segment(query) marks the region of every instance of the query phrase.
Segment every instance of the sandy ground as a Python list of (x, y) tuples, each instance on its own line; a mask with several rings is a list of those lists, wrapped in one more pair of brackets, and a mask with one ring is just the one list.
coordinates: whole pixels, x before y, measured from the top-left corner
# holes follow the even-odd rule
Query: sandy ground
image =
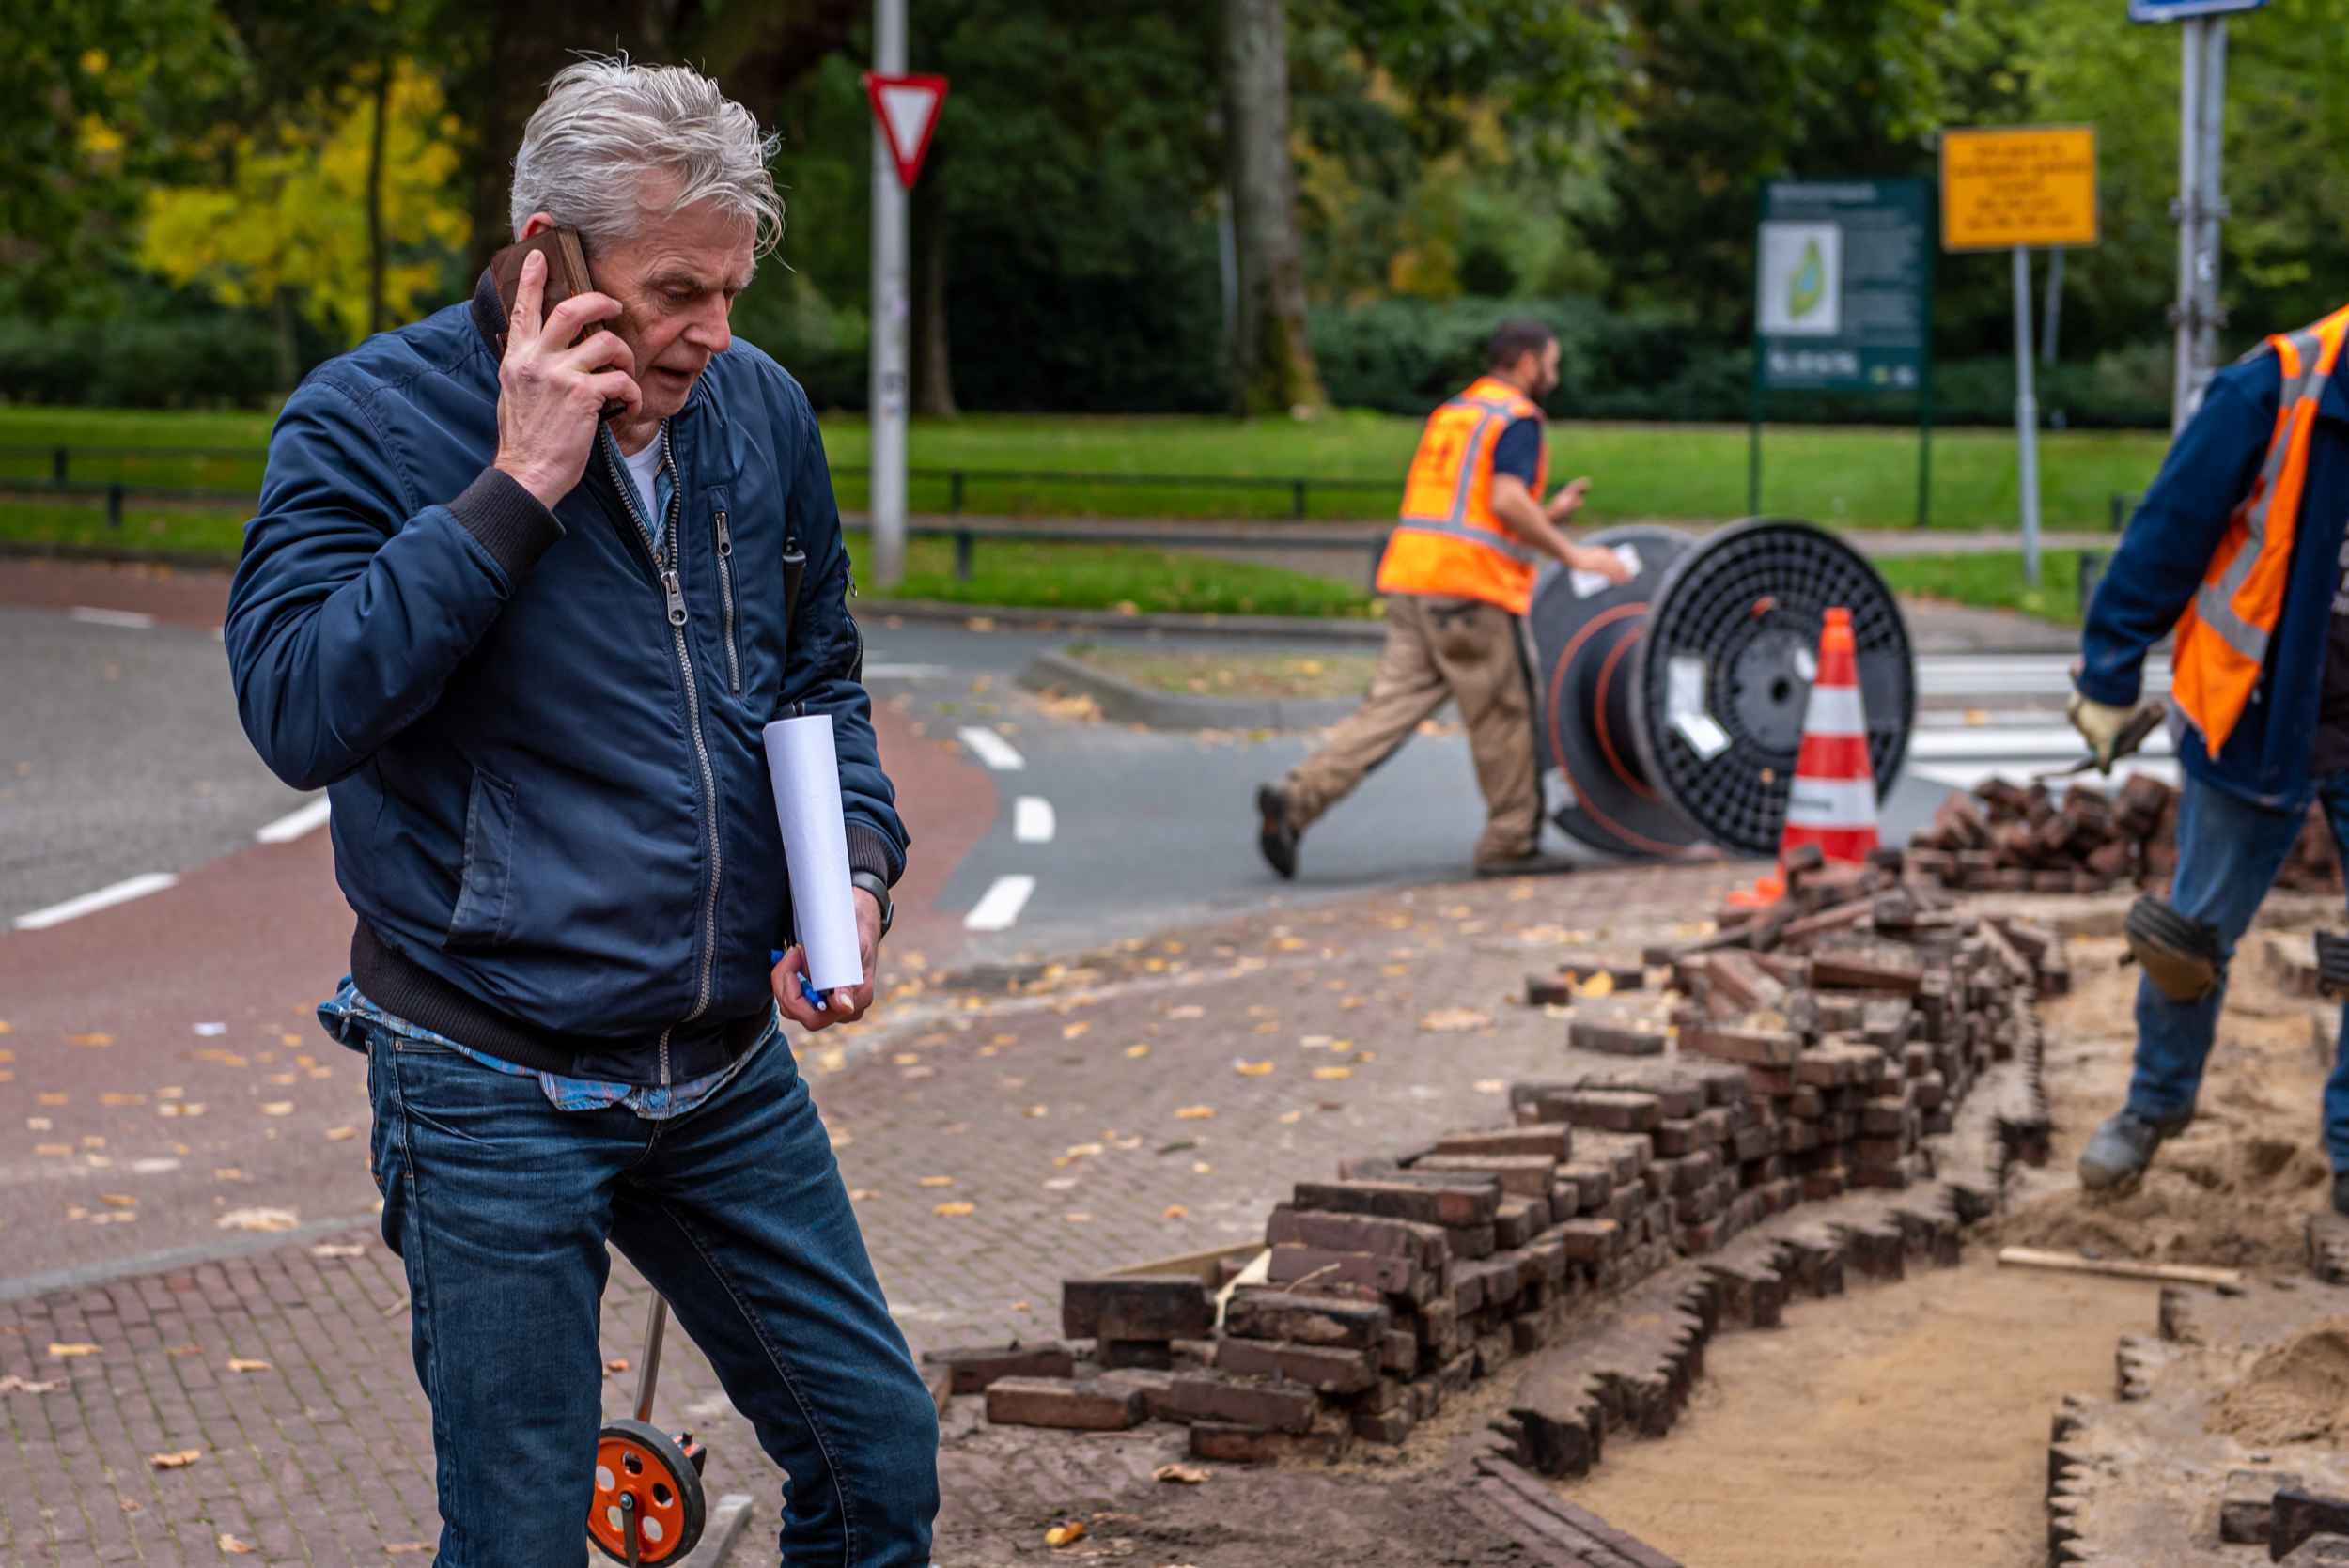
[(2121, 1198), (2092, 1199), (2077, 1188), (2071, 1167), (2096, 1124), (2119, 1105), (2127, 1084), (2137, 970), (2118, 967), (2119, 940), (2074, 939), (2075, 993), (2048, 1005), (2046, 1082), (2058, 1133), (2049, 1167), (2024, 1174), (2011, 1214), (1969, 1235), (1965, 1265), (1883, 1286), (1858, 1285), (1846, 1299), (1791, 1304), (1782, 1329), (1717, 1337), (1688, 1416), (1661, 1441), (1616, 1441), (1591, 1477), (1561, 1487), (1571, 1498), (1697, 1568), (1781, 1568), (1924, 1560), (2007, 1568), (2045, 1562), (2047, 1421), (2062, 1393), (2111, 1389), (2116, 1339), (2155, 1330), (2154, 1284), (1998, 1269), (1995, 1247), (2008, 1243), (2246, 1268), (2260, 1276), (2301, 1271), (2300, 1217), (2327, 1197), (2316, 1110), (2323, 1072), (2310, 1045), (2311, 1001), (2280, 992), (2266, 972), (2260, 932), (2245, 941), (2194, 1126), (2165, 1147), (2147, 1181)]

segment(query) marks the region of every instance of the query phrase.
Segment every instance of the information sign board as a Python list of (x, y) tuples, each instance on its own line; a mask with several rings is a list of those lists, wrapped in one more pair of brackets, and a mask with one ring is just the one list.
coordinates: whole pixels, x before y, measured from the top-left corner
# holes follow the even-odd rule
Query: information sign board
[(1955, 251), (2096, 244), (2095, 134), (2092, 127), (2026, 127), (1944, 131), (1941, 140), (1942, 237), (1945, 248)]
[(1756, 325), (1759, 383), (1765, 390), (1918, 391), (1925, 369), (1930, 210), (1923, 181), (1901, 179), (1776, 180), (1766, 184), (1757, 243)]
[(2134, 23), (2164, 23), (2248, 11), (2262, 8), (2267, 0), (2128, 0), (2128, 18)]

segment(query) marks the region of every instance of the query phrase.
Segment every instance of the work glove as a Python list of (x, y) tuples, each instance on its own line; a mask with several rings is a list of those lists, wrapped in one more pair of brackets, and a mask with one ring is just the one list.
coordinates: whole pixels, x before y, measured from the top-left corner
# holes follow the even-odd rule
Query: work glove
[(2070, 698), (2066, 712), (2070, 721), (2088, 742), (2099, 771), (2108, 775), (2114, 760), (2114, 745), (2141, 705), (2111, 706), (2090, 699), (2076, 690)]

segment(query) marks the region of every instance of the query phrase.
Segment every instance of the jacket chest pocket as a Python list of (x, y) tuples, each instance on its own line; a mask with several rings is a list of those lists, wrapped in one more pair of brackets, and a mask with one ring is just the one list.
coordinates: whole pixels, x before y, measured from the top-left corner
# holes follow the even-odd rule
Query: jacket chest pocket
[(722, 635), (730, 691), (738, 696), (743, 691), (739, 571), (736, 562), (728, 512), (722, 506), (712, 512), (714, 542), (721, 598)]
[(450, 952), (494, 946), (511, 937), (507, 911), (512, 891), (512, 858), (517, 800), (513, 784), (475, 768), (467, 807), (460, 885), (443, 945)]

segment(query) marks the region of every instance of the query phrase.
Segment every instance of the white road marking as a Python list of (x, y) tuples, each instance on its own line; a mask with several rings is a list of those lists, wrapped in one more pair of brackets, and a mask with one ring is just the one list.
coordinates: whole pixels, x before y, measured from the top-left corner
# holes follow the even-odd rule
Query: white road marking
[(1001, 771), (1023, 769), (1025, 765), (1022, 755), (993, 729), (977, 726), (964, 726), (958, 732), (958, 738), (990, 769)]
[(873, 662), (863, 665), (863, 675), (866, 679), (915, 679), (946, 677), (957, 673), (952, 666), (934, 664), (889, 662)]
[[(1988, 778), (2003, 775), (2012, 781), (2032, 770), (2030, 765), (1993, 761), (1912, 762), (1906, 767), (1906, 773), (1956, 789), (1969, 791)], [(2130, 776), (2142, 773), (2174, 786), (2180, 783), (2180, 766), (2174, 758), (2142, 759), (2132, 757), (2117, 762), (2110, 779), (2090, 770), (2075, 776), (2074, 781), (2049, 780), (2049, 788), (2060, 793), (2068, 782), (2083, 782), (2093, 788), (2109, 791)]]
[[(2069, 723), (2049, 725), (1918, 729), (1911, 732), (1908, 755), (1921, 759), (1985, 758), (2077, 758), (2088, 753), (2088, 744)], [(2147, 739), (2142, 750), (2149, 755), (2167, 755), (2171, 750), (2167, 732), (2157, 728)]]
[(68, 613), (70, 619), (94, 624), (141, 629), (153, 628), (156, 624), (156, 618), (148, 613), (78, 606), (70, 609)]
[(132, 877), (54, 906), (16, 917), (12, 923), (15, 929), (39, 930), (175, 886), (179, 879), (173, 874), (152, 873)]
[(331, 815), (331, 802), (328, 797), (321, 795), (295, 811), (262, 827), (255, 833), (256, 841), (266, 844), (283, 844), (296, 840), (328, 822)]
[(1020, 796), (1015, 801), (1014, 837), (1017, 843), (1048, 844), (1053, 840), (1056, 829), (1056, 815), (1050, 800), (1034, 796)]
[(997, 877), (975, 906), (965, 915), (964, 927), (972, 931), (1001, 931), (1012, 926), (1034, 890), (1036, 878), (1024, 875), (1004, 875)]

